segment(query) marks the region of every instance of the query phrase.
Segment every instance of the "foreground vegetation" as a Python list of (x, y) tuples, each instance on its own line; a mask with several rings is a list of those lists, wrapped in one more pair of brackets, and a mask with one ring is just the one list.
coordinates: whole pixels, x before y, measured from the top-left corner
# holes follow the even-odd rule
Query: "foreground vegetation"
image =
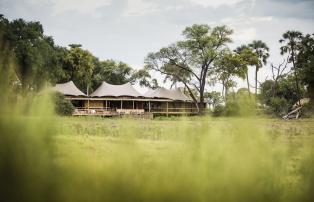
[(156, 120), (108, 119), (96, 118), (62, 118), (47, 114), (48, 105), (38, 103), (32, 109), (35, 113), (30, 116), (13, 115), (9, 116), (1, 116), (0, 127), (1, 137), (0, 146), (1, 190), (5, 192), (1, 196), (9, 201), (109, 201), (311, 201), (314, 178), (314, 133), (314, 119), (287, 122), (262, 118), (237, 118), (213, 119), (208, 117), (168, 118)]

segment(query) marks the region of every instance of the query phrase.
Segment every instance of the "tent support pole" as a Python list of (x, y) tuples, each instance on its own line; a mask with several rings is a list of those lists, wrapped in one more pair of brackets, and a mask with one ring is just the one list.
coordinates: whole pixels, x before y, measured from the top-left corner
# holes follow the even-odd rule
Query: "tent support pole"
[(124, 108), (123, 107), (123, 101), (121, 99), (121, 104), (120, 109)]
[(105, 108), (107, 111), (107, 100), (105, 100)]
[(150, 101), (148, 102), (149, 106), (149, 112), (151, 112), (151, 105)]
[(166, 114), (168, 118), (168, 102), (166, 102)]
[(134, 99), (133, 101), (133, 111), (134, 109)]

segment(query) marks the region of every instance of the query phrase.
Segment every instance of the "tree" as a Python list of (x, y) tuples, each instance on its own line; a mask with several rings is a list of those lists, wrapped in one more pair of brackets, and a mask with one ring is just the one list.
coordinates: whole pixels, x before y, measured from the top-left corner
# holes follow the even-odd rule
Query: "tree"
[(214, 65), (215, 69), (215, 73), (217, 74), (217, 78), (222, 82), (223, 88), (223, 94), (226, 102), (228, 96), (229, 88), (234, 87), (235, 87), (236, 83), (231, 79), (235, 76), (242, 78), (245, 78), (245, 71), (242, 71), (245, 69), (246, 65), (242, 60), (242, 59), (239, 54), (233, 53), (227, 53), (222, 55), (215, 61)]
[(283, 38), (278, 41), (282, 44), (284, 45), (280, 48), (281, 50), (281, 54), (288, 54), (288, 62), (291, 63), (292, 63), (292, 69), (294, 73), (296, 89), (298, 94), (300, 94), (300, 91), (298, 75), (296, 69), (296, 58), (298, 54), (301, 47), (300, 46), (301, 41), (303, 36), (301, 32), (297, 31), (286, 31), (282, 36)]
[(69, 50), (67, 48), (59, 46), (55, 46), (54, 49), (51, 62), (53, 67), (49, 71), (49, 82), (54, 85), (54, 84), (59, 83), (63, 83), (73, 79), (71, 78), (72, 72), (68, 71), (69, 68), (67, 66), (66, 56), (69, 54)]
[(248, 72), (249, 66), (257, 66), (259, 60), (257, 54), (252, 51), (249, 47), (245, 45), (241, 45), (240, 47), (236, 48), (235, 52), (238, 54), (239, 54), (243, 64), (243, 70), (245, 74), (246, 78), (247, 86), (249, 97), (251, 96), (250, 87), (249, 77)]
[(307, 35), (303, 37), (301, 43), (300, 42), (301, 47), (298, 54), (296, 58), (296, 66), (297, 70), (299, 73), (301, 82), (305, 85), (307, 86), (307, 91), (310, 98), (310, 102), (312, 102), (313, 104), (314, 98), (314, 34), (307, 34)]
[(52, 62), (54, 53), (54, 43), (52, 37), (46, 36), (45, 37), (42, 25), (38, 22), (27, 22), (22, 19), (18, 19), (10, 22), (4, 19), (3, 15), (1, 22), (5, 22), (6, 26), (5, 25), (6, 30), (4, 36), (4, 41), (8, 44), (9, 48), (13, 53), (16, 60), (15, 71), (24, 92), (28, 90), (37, 90), (42, 87), (44, 82), (48, 80), (49, 76), (49, 72), (54, 68), (54, 63)]
[(223, 102), (223, 96), (222, 98), (221, 93), (214, 91), (210, 92), (206, 92), (204, 93), (204, 97), (208, 99), (209, 100), (209, 104), (211, 104), (214, 110), (217, 106), (218, 106), (222, 104)]
[(80, 46), (76, 45), (74, 46), (72, 45), (70, 49), (65, 58), (66, 66), (65, 65), (66, 70), (70, 76), (70, 79), (73, 80), (80, 89), (86, 89), (85, 93), (88, 93), (91, 87), (93, 71), (94, 71), (95, 66), (93, 62), (94, 61), (94, 57), (89, 51), (81, 49)]
[(146, 68), (135, 71), (131, 77), (131, 82), (133, 82), (138, 81), (140, 86), (144, 86), (149, 88), (151, 89), (155, 89), (159, 88), (158, 81), (156, 79), (152, 79), (151, 76)]
[[(149, 53), (145, 60), (146, 68), (157, 71), (167, 76), (171, 79), (181, 83), (187, 88), (194, 101), (199, 108), (201, 114), (203, 111), (205, 85), (207, 84), (209, 70), (213, 68), (213, 63), (221, 53), (225, 51), (227, 43), (231, 42), (230, 34), (231, 35), (233, 31), (225, 26), (218, 26), (211, 29), (208, 25), (200, 24), (194, 24), (183, 31), (184, 40), (175, 43), (165, 48), (160, 49), (157, 53)], [(192, 89), (196, 89), (199, 94), (199, 104), (197, 98), (192, 94)]]
[(68, 116), (72, 115), (75, 109), (71, 101), (67, 100), (64, 95), (58, 92), (56, 93), (52, 94), (54, 103), (55, 111), (58, 115), (64, 116)]
[(278, 78), (277, 83), (276, 91), (274, 91), (275, 80), (267, 80), (261, 84), (261, 91), (260, 98), (261, 102), (267, 106), (269, 106), (275, 114), (280, 115), (286, 114), (292, 107), (300, 98), (304, 94), (305, 90), (304, 88), (300, 89), (301, 94), (298, 94), (296, 88), (294, 74), (289, 74), (285, 75), (282, 75), (282, 76)]
[(272, 92), (272, 97), (274, 98), (277, 92), (278, 85), (278, 81), (279, 79), (284, 77), (284, 72), (287, 68), (287, 61), (285, 60), (283, 60), (283, 62), (277, 66), (276, 66), (272, 64), (271, 65), (272, 74), (272, 78), (274, 82), (273, 81)]
[(133, 75), (134, 71), (128, 64), (122, 62), (111, 60), (107, 60), (103, 61), (100, 61), (95, 71), (95, 77), (99, 84), (101, 83), (99, 82), (105, 81), (111, 84), (117, 85), (124, 84), (131, 81), (132, 73)]
[(263, 67), (263, 65), (266, 65), (268, 57), (269, 57), (269, 49), (267, 45), (263, 41), (259, 40), (254, 40), (253, 42), (248, 45), (258, 57), (259, 60), (257, 64), (255, 64), (255, 95), (257, 95), (257, 91), (258, 87), (257, 85), (258, 81), (258, 73), (259, 69)]

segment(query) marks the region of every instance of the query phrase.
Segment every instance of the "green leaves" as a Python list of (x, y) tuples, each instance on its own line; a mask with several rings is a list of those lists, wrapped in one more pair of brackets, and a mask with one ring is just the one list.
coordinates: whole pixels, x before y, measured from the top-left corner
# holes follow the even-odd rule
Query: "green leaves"
[(65, 60), (68, 70), (69, 74), (70, 74), (72, 79), (80, 89), (86, 89), (91, 87), (91, 82), (92, 78), (91, 78), (95, 67), (94, 62), (94, 57), (89, 51), (81, 49), (81, 48), (77, 46), (73, 46), (66, 55)]
[(264, 42), (260, 40), (254, 40), (253, 42), (248, 45), (257, 55), (259, 59), (259, 62), (258, 69), (262, 67), (263, 64), (266, 65), (268, 57), (269, 57), (269, 49), (265, 42)]
[(209, 74), (213, 68), (213, 62), (217, 60), (219, 55), (222, 55), (226, 50), (227, 43), (231, 42), (231, 38), (232, 30), (225, 26), (219, 26), (212, 28), (205, 24), (195, 24), (186, 28), (183, 32), (184, 40), (178, 41), (164, 48), (162, 48), (157, 52), (148, 54), (145, 60), (145, 67), (150, 70), (158, 71), (165, 76), (165, 81), (169, 80), (173, 83), (183, 83), (188, 89), (190, 94), (193, 94), (193, 89), (200, 93), (200, 102), (203, 103), (204, 99), (205, 86), (208, 82)]

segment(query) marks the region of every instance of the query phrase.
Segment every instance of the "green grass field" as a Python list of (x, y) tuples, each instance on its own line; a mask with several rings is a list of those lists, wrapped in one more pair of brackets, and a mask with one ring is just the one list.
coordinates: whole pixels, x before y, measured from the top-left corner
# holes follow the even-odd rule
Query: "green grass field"
[(56, 128), (57, 134), (54, 138), (54, 144), (57, 152), (55, 158), (57, 165), (70, 173), (65, 174), (74, 181), (64, 184), (66, 192), (65, 196), (76, 196), (77, 189), (81, 190), (78, 196), (84, 200), (131, 201), (305, 201), (313, 199), (311, 193), (313, 186), (313, 150), (314, 120), (286, 121), (265, 119), (233, 118), (218, 119), (193, 117), (191, 118), (179, 118), (159, 120), (134, 120), (91, 118), (61, 118)]
[(314, 119), (290, 121), (262, 118), (215, 118), (205, 117), (169, 118), (150, 120), (117, 119), (88, 117), (60, 117), (44, 115), (2, 117), (0, 128), (4, 135), (0, 144), (2, 190), (6, 191), (3, 196), (11, 201), (24, 199), (32, 201), (220, 201), (313, 201), (314, 175)]

